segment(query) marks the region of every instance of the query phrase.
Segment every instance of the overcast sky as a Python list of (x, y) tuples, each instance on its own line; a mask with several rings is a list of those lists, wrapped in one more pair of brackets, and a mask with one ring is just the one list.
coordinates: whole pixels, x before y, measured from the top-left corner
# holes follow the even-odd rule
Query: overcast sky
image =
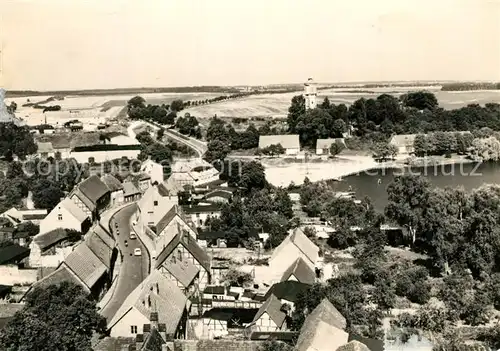
[(234, 85), (302, 82), (311, 76), (320, 82), (410, 80), (500, 80), (500, 0), (158, 0), (117, 1), (113, 0), (0, 0), (0, 36), (3, 43), (3, 69), (0, 84), (9, 89), (63, 89), (206, 85)]

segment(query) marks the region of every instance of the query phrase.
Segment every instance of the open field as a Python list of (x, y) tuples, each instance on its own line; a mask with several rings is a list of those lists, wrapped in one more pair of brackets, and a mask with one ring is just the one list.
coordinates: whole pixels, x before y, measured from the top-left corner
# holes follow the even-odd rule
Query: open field
[[(490, 102), (500, 103), (500, 90), (469, 91), (459, 92), (441, 91), (439, 87), (414, 87), (410, 89), (406, 88), (388, 87), (390, 88), (377, 88), (360, 90), (355, 88), (351, 89), (344, 89), (346, 88), (323, 90), (318, 92), (319, 102), (327, 96), (332, 103), (337, 104), (343, 103), (349, 105), (356, 100), (360, 98), (375, 98), (379, 95), (386, 93), (398, 96), (407, 92), (424, 89), (432, 91), (436, 96), (441, 106), (446, 109), (460, 108), (469, 104), (479, 104), (483, 105)], [(286, 116), (292, 97), (299, 93), (285, 93), (283, 94), (273, 94), (255, 95), (244, 98), (189, 108), (186, 111), (197, 117), (206, 118), (216, 115), (220, 117), (276, 117), (281, 118)]]

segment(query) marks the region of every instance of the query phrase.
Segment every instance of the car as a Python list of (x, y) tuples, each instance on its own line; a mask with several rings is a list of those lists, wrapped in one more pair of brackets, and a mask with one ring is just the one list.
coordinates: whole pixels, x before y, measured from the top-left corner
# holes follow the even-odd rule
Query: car
[(115, 229), (117, 230), (115, 231), (118, 236), (119, 234), (119, 229)]
[(127, 248), (128, 244), (127, 240), (126, 239), (124, 242), (124, 244)]
[(130, 232), (130, 236), (129, 236), (131, 240), (133, 240), (137, 238), (136, 235), (137, 234), (131, 233)]
[(135, 250), (134, 248), (134, 256), (141, 256), (142, 254), (141, 250), (140, 248), (136, 248)]
[(115, 222), (115, 228), (118, 228), (119, 227), (118, 222)]

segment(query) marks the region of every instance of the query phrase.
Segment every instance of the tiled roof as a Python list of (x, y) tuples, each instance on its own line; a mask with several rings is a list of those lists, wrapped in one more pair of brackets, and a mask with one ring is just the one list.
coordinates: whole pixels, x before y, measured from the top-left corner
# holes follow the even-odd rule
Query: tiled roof
[(300, 228), (296, 228), (293, 232), (291, 236), (291, 240), (311, 261), (311, 262), (315, 263), (318, 257), (319, 251), (319, 247), (310, 240), (304, 233)]
[(2, 247), (0, 249), (0, 264), (4, 264), (15, 263), (29, 256), (30, 252), (30, 249), (20, 246), (16, 244), (13, 244), (8, 246)]
[[(93, 347), (93, 351), (123, 351), (124, 347), (128, 347), (132, 345), (135, 347), (136, 343), (135, 338), (131, 337), (106, 337), (99, 341), (97, 345)], [(128, 348), (125, 349), (128, 350)]]
[(175, 217), (175, 216), (179, 214), (179, 209), (178, 205), (173, 205), (165, 214), (156, 225), (156, 233), (159, 234), (162, 232)]
[(358, 341), (352, 341), (340, 347), (335, 351), (371, 351), (366, 345)]
[(275, 322), (278, 327), (282, 326), (285, 319), (286, 315), (281, 309), (281, 303), (279, 299), (275, 296), (271, 294), (259, 309), (253, 320), (254, 322), (258, 320), (264, 313), (267, 313), (271, 319)]
[(115, 246), (115, 240), (107, 230), (105, 230), (101, 223), (98, 223), (97, 225), (93, 227), (93, 231), (104, 241), (109, 248), (114, 248)]
[(55, 271), (38, 281), (33, 284), (24, 296), (25, 296), (33, 289), (37, 287), (45, 288), (50, 285), (59, 284), (63, 282), (71, 282), (81, 286), (89, 294), (90, 290), (81, 279), (78, 278), (75, 273), (70, 270), (66, 265), (62, 264)]
[(128, 181), (123, 183), (124, 196), (130, 196), (140, 194), (140, 192), (137, 188), (133, 183)]
[(85, 243), (81, 243), (68, 255), (63, 263), (69, 267), (91, 290), (95, 284), (106, 272), (107, 268)]
[(141, 351), (162, 351), (162, 345), (165, 344), (165, 341), (159, 332), (157, 328), (153, 328), (149, 334), (146, 337), (143, 345)]
[(205, 294), (214, 294), (221, 295), (225, 294), (225, 287), (223, 286), (206, 286), (203, 292)]
[(299, 139), (299, 135), (261, 135), (259, 138), (259, 143), (258, 147), (262, 149), (271, 145), (281, 144), (282, 147), (286, 149), (299, 149), (300, 147)]
[(174, 340), (174, 350), (206, 351), (258, 351), (262, 343), (259, 341), (249, 341), (227, 340)]
[(62, 206), (67, 210), (81, 223), (83, 223), (88, 217), (88, 215), (72, 200), (68, 198), (65, 198), (60, 202), (58, 206)]
[(163, 265), (163, 267), (179, 281), (185, 288), (189, 287), (199, 272), (198, 268), (190, 262), (185, 260), (181, 261), (175, 258), (174, 256), (173, 260), (166, 260)]
[(212, 203), (214, 204), (204, 205), (188, 205), (182, 206), (183, 212), (188, 213), (186, 214), (196, 213), (200, 213), (217, 212), (221, 211), (222, 207), (222, 205), (218, 203)]
[(408, 134), (406, 135), (394, 135), (390, 140), (390, 144), (401, 147), (404, 146), (413, 146), (414, 141), (417, 134)]
[(156, 268), (159, 268), (174, 250), (179, 244), (183, 245), (193, 256), (200, 264), (203, 267), (210, 273), (210, 258), (207, 254), (204, 249), (199, 246), (194, 238), (192, 238), (188, 233), (180, 232), (175, 235), (175, 236), (165, 248), (161, 252), (158, 256), (156, 262)]
[(339, 312), (327, 298), (324, 298), (318, 305), (306, 318), (304, 325), (309, 323), (314, 324), (321, 320), (328, 324), (340, 329), (344, 330), (346, 327), (346, 320), (344, 316)]
[(39, 154), (42, 153), (50, 153), (54, 152), (54, 149), (51, 142), (38, 142), (36, 143), (38, 148), (37, 150)]
[(300, 256), (295, 261), (284, 273), (281, 279), (282, 282), (287, 280), (293, 275), (299, 282), (307, 284), (314, 284), (316, 276), (315, 272), (308, 266)]
[(172, 195), (174, 194), (170, 194), (170, 192), (164, 184), (165, 183), (162, 183), (158, 184), (158, 192), (160, 195), (161, 196), (167, 196)]
[(283, 299), (294, 303), (298, 301), (299, 296), (310, 288), (310, 285), (302, 283), (295, 281), (282, 281), (284, 282), (277, 283), (272, 286), (271, 287), (266, 294), (266, 299), (272, 295), (276, 296), (279, 300)]
[(335, 350), (340, 346), (348, 342), (348, 334), (343, 330), (322, 321), (318, 321), (318, 323), (311, 325), (304, 324), (301, 330), (296, 346), (296, 351), (307, 351), (311, 350), (322, 351), (328, 351)]
[(224, 190), (218, 189), (210, 192), (205, 195), (205, 198), (218, 197), (222, 197), (228, 199), (232, 198), (233, 192)]
[(106, 267), (109, 270), (111, 266), (111, 262), (113, 247), (109, 247), (107, 243), (94, 231), (92, 231), (85, 236), (85, 243), (90, 249), (100, 260)]
[(180, 192), (185, 190), (183, 185), (175, 180), (174, 177), (170, 177), (163, 183), (162, 184), (163, 186), (170, 195), (176, 195)]
[(97, 201), (107, 193), (110, 192), (105, 183), (103, 183), (97, 175), (93, 175), (86, 179), (77, 186), (83, 194), (91, 201), (95, 204), (97, 204)]
[(185, 310), (188, 302), (187, 298), (177, 286), (169, 279), (163, 276), (158, 270), (154, 270), (150, 274), (139, 286), (131, 292), (108, 325), (109, 330), (134, 307), (149, 320), (152, 312), (158, 312), (158, 323), (164, 323), (166, 326), (166, 334), (174, 334)]
[(73, 199), (76, 197), (91, 211), (94, 211), (96, 207), (96, 204), (91, 201), (80, 189), (77, 185), (72, 191), (69, 196), (69, 198), (75, 201), (77, 201)]
[(101, 177), (101, 181), (106, 185), (111, 192), (113, 192), (118, 191), (123, 189), (122, 183), (116, 178), (110, 174), (106, 174)]
[(62, 241), (67, 239), (68, 235), (67, 230), (60, 228), (58, 228), (45, 233), (37, 234), (33, 239), (38, 246), (39, 246), (42, 251)]

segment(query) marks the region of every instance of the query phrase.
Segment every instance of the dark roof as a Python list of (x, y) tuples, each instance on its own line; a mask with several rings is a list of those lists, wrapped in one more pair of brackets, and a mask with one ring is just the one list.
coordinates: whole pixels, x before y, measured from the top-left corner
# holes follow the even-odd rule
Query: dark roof
[(101, 181), (104, 183), (111, 192), (118, 191), (123, 189), (122, 183), (116, 178), (110, 174), (106, 174), (101, 177)]
[(157, 187), (159, 195), (165, 197), (170, 195), (170, 192), (163, 183), (160, 183)]
[(222, 205), (217, 203), (212, 203), (214, 204), (204, 205), (188, 205), (182, 206), (183, 211), (186, 213), (196, 213), (213, 212), (217, 212), (221, 210), (222, 209)]
[(226, 235), (226, 232), (222, 231), (199, 231), (198, 235), (198, 239), (201, 240), (208, 240), (225, 239)]
[(95, 346), (93, 348), (94, 351), (123, 351), (123, 347), (128, 347), (132, 345), (135, 346), (135, 338), (129, 337), (105, 337)]
[(210, 192), (205, 195), (205, 198), (218, 197), (222, 197), (226, 199), (231, 199), (232, 195), (233, 195), (232, 192), (219, 189), (218, 189)]
[(282, 305), (280, 301), (277, 297), (271, 294), (266, 300), (260, 308), (254, 318), (254, 321), (256, 321), (265, 313), (267, 313), (271, 319), (275, 322), (278, 327), (281, 327), (287, 315), (280, 309)]
[[(8, 285), (0, 285), (0, 297), (3, 297), (8, 294), (12, 291), (12, 286)], [(1, 307), (1, 303), (0, 305)]]
[(206, 286), (203, 292), (205, 294), (217, 294), (221, 295), (225, 294), (225, 287), (223, 286)]
[(284, 273), (280, 281), (286, 281), (293, 275), (299, 282), (307, 284), (314, 284), (316, 276), (315, 272), (311, 269), (301, 257), (298, 257), (295, 261)]
[(189, 233), (179, 232), (161, 252), (158, 256), (156, 262), (156, 268), (159, 268), (179, 244), (183, 245), (204, 268), (210, 273), (210, 258), (205, 251), (197, 244), (196, 240), (189, 235)]
[(156, 233), (159, 234), (164, 230), (173, 219), (177, 215), (179, 214), (179, 210), (178, 205), (173, 205), (169, 210), (158, 223), (156, 226)]
[(310, 287), (310, 285), (295, 281), (286, 281), (278, 283), (271, 286), (271, 287), (266, 294), (266, 299), (273, 295), (279, 299), (283, 299), (294, 303), (297, 302), (300, 294), (307, 291)]
[(20, 246), (16, 244), (13, 244), (8, 246), (0, 248), (0, 264), (9, 264), (16, 263), (29, 256), (30, 252), (30, 249)]
[(101, 181), (101, 180), (97, 175), (93, 175), (86, 179), (77, 186), (83, 194), (95, 205), (98, 201), (101, 198), (109, 192), (109, 190), (105, 183)]
[(162, 266), (186, 288), (189, 287), (198, 274), (200, 270), (193, 264), (187, 260), (183, 260), (183, 261), (176, 259), (174, 254), (173, 260), (166, 260)]
[(33, 240), (40, 248), (43, 251), (50, 247), (67, 239), (68, 237), (68, 232), (64, 229), (58, 228), (51, 231), (44, 233), (39, 234), (35, 236)]
[(63, 264), (68, 266), (91, 290), (95, 283), (107, 272), (107, 268), (85, 243), (81, 243), (67, 256)]
[(110, 247), (100, 236), (94, 231), (93, 231), (86, 235), (85, 240), (86, 244), (90, 249), (101, 261), (105, 265), (108, 270), (111, 266), (111, 261), (113, 249), (114, 245)]
[(81, 286), (85, 291), (90, 292), (90, 291), (83, 281), (78, 278), (66, 265), (62, 264), (59, 268), (44, 278), (34, 283), (26, 293), (25, 296), (33, 289), (37, 287), (45, 288), (50, 285), (59, 284), (66, 281), (68, 282), (72, 282), (76, 284)]
[(19, 231), (21, 232), (15, 232), (13, 236), (14, 239), (26, 238), (29, 237), (29, 233), (24, 231)]
[(137, 189), (133, 182), (127, 181), (123, 183), (124, 195), (125, 196), (130, 196), (140, 194), (140, 190)]
[(349, 334), (348, 342), (349, 341), (358, 341), (367, 346), (370, 351), (383, 351), (384, 349), (384, 342), (381, 340), (367, 338), (354, 334)]
[(32, 220), (40, 220), (44, 219), (47, 215), (46, 213), (44, 214), (40, 213), (36, 213), (30, 214), (32, 213), (28, 213), (26, 214), (22, 214), (23, 220), (27, 221)]
[(297, 337), (299, 333), (294, 331), (281, 331), (277, 332), (263, 331), (253, 331), (250, 335), (249, 339), (252, 340), (262, 340), (260, 341), (269, 340), (291, 341), (293, 340)]
[(162, 345), (165, 344), (165, 340), (164, 340), (159, 332), (156, 328), (153, 328), (150, 333), (146, 336), (143, 346), (141, 350), (144, 351), (162, 351)]
[(0, 232), (11, 233), (13, 233), (15, 230), (15, 228), (11, 227), (1, 227), (0, 230)]

